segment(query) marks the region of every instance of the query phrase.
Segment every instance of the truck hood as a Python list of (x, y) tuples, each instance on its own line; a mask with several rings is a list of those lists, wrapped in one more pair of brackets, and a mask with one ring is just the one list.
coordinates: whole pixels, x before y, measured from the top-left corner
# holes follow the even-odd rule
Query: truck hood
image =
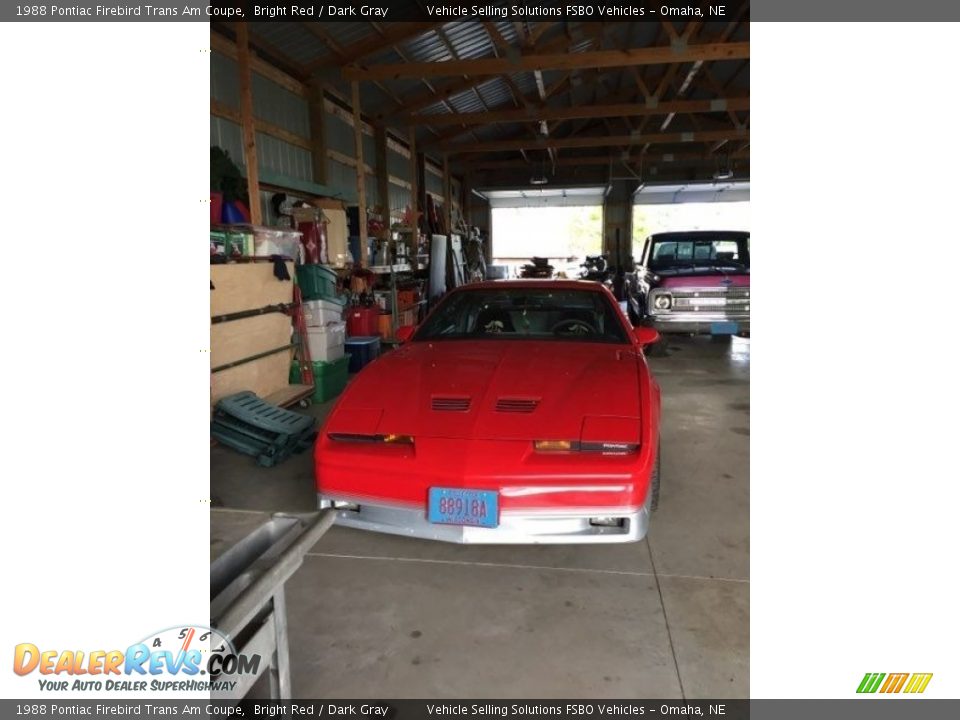
[(750, 274), (694, 273), (696, 274), (662, 277), (656, 287), (668, 289), (726, 287), (750, 287)]
[[(326, 425), (326, 432), (373, 434), (406, 434), (423, 437), (502, 440), (579, 439), (593, 427), (617, 428), (616, 435), (639, 433), (640, 401), (639, 378), (640, 360), (631, 345), (517, 340), (452, 340), (410, 343), (390, 352), (366, 368), (351, 382)], [(609, 437), (610, 441), (636, 442), (635, 438)]]

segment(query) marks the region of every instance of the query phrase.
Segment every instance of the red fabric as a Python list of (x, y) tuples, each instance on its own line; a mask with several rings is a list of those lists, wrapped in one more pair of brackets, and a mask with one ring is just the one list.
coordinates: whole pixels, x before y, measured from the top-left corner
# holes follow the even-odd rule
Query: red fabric
[(297, 229), (302, 233), (301, 242), (304, 252), (303, 251), (304, 264), (321, 264), (321, 252), (325, 243), (322, 233), (323, 228), (318, 222), (302, 222), (298, 224)]

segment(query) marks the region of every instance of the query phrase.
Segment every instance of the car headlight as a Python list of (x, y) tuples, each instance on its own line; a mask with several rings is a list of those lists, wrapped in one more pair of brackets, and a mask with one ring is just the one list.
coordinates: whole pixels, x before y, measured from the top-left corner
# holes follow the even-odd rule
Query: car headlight
[(654, 307), (659, 310), (665, 310), (670, 309), (672, 303), (672, 299), (670, 295), (662, 294), (658, 295), (654, 298)]

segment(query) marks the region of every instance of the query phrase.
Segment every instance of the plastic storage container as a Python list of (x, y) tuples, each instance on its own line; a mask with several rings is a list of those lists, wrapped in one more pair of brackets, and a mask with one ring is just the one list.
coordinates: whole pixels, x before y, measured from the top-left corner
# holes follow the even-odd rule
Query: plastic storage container
[(379, 331), (378, 326), (379, 310), (376, 306), (370, 307), (355, 306), (348, 309), (346, 314), (347, 328), (347, 332), (348, 336), (367, 337), (376, 335)]
[(353, 337), (347, 338), (345, 345), (347, 352), (350, 356), (349, 371), (353, 373), (358, 372), (364, 367), (378, 357), (380, 353), (380, 336), (371, 336), (369, 337)]
[(303, 302), (303, 311), (306, 324), (309, 327), (322, 327), (332, 323), (339, 323), (343, 321), (343, 308), (340, 304), (326, 300), (309, 300)]
[(380, 337), (387, 340), (391, 338), (393, 334), (393, 319), (391, 314), (385, 313), (379, 314), (378, 323), (378, 330)]
[[(348, 379), (349, 356), (345, 356), (331, 362), (315, 361), (311, 363), (312, 367), (315, 385), (312, 399), (316, 402), (325, 402), (339, 395), (346, 386)], [(295, 384), (301, 383), (301, 376), (299, 364), (295, 361), (290, 368), (290, 383)]]
[(319, 265), (302, 265), (297, 268), (297, 281), (301, 289), (304, 300), (324, 300), (342, 305), (346, 304), (346, 299), (337, 295), (337, 276), (335, 271), (325, 266)]
[(345, 324), (341, 322), (327, 325), (323, 327), (307, 327), (307, 344), (311, 361), (334, 361), (344, 356)]
[(301, 248), (301, 233), (293, 230), (258, 226), (253, 226), (253, 245), (254, 255), (260, 257), (278, 255), (299, 261)]

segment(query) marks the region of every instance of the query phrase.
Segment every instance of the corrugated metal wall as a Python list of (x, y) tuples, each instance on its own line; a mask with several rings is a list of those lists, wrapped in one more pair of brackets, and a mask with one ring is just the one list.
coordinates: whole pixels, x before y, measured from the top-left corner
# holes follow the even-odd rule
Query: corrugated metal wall
[[(253, 100), (255, 117), (305, 139), (310, 140), (310, 114), (307, 100), (254, 71), (252, 79)], [(257, 132), (257, 154), (261, 170), (296, 180), (314, 182), (311, 151), (263, 132)], [(239, 113), (240, 95), (237, 62), (221, 53), (213, 52), (211, 56), (211, 98)], [(245, 165), (241, 129), (237, 122), (211, 115), (211, 144), (223, 148), (242, 169)], [(389, 198), (381, 199), (375, 175), (366, 174), (366, 195), (368, 206), (380, 206), (382, 199), (388, 206), (392, 222), (400, 220), (406, 208), (412, 205), (411, 189), (389, 182)], [(355, 159), (354, 134), (352, 124), (343, 118), (340, 109), (326, 114), (327, 147), (346, 158)], [(328, 156), (326, 186), (348, 198), (356, 198), (356, 175), (353, 167)], [(412, 180), (409, 158), (388, 147), (385, 170), (390, 176), (408, 183)], [(364, 163), (378, 173), (375, 137), (363, 133)], [(426, 176), (426, 189), (443, 197), (442, 179), (428, 172)], [(265, 221), (273, 219), (268, 204), (269, 193), (262, 193), (261, 203)]]
[[(310, 138), (309, 109), (306, 100), (257, 73), (253, 73), (252, 81), (254, 116), (306, 139)], [(258, 131), (256, 140), (259, 167), (263, 170), (302, 181), (313, 181), (311, 153), (303, 148)], [(214, 51), (211, 57), (211, 97), (234, 110), (239, 110), (239, 88), (237, 64), (234, 60)], [(220, 146), (243, 168), (244, 162), (241, 132), (238, 124), (227, 119), (211, 116), (211, 144)]]

